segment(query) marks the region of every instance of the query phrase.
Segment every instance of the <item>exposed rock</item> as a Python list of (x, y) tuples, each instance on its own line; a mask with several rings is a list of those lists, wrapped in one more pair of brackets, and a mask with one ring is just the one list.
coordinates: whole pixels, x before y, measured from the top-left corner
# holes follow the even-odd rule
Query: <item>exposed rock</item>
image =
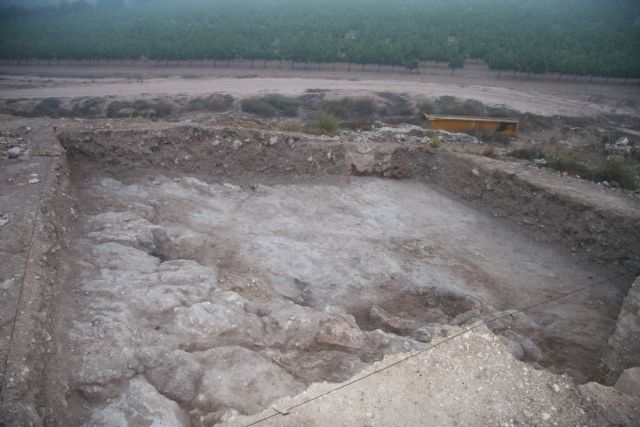
[(432, 340), (437, 337), (445, 337), (449, 336), (451, 329), (455, 327), (450, 325), (444, 324), (429, 324), (421, 327), (415, 330), (411, 335), (412, 338), (420, 342), (428, 343)]
[(438, 141), (444, 143), (467, 144), (479, 144), (480, 142), (478, 139), (472, 136), (465, 133), (460, 133), (450, 132), (442, 130), (437, 130), (438, 137)]
[(0, 214), (0, 227), (1, 227), (9, 223), (10, 222), (9, 215), (5, 213), (1, 213), (3, 214)]
[(541, 360), (543, 356), (541, 351), (533, 341), (531, 341), (528, 337), (524, 337), (510, 330), (505, 330), (507, 331), (502, 332), (502, 337), (504, 337), (508, 340), (512, 341), (520, 345), (523, 350), (523, 360), (532, 361), (537, 361)]
[(615, 385), (615, 389), (625, 394), (628, 394), (640, 398), (640, 367), (635, 367), (624, 370), (620, 377), (617, 381)]
[(296, 351), (290, 351), (286, 353), (281, 353), (274, 350), (267, 350), (262, 352), (263, 356), (273, 361), (295, 377), (303, 380), (308, 383), (325, 381), (336, 382), (344, 381), (356, 374), (367, 366), (358, 356), (340, 351), (318, 351), (314, 352)]
[(192, 353), (190, 353), (180, 350), (176, 350), (172, 352), (163, 354), (157, 354), (154, 352), (143, 354), (145, 369), (145, 374), (149, 381), (164, 395), (179, 402), (186, 403), (190, 402), (196, 395), (197, 387), (202, 376), (202, 368)]
[(257, 316), (247, 313), (244, 309), (245, 300), (234, 292), (218, 291), (212, 297), (210, 301), (201, 302), (185, 307), (176, 307), (174, 319), (167, 327), (168, 332), (174, 335), (181, 345), (192, 350), (204, 350), (219, 345), (263, 346), (264, 336), (263, 324)]
[(160, 394), (157, 390), (141, 377), (136, 377), (130, 381), (127, 389), (118, 400), (92, 413), (89, 420), (85, 425), (89, 427), (102, 427), (111, 426), (130, 427), (146, 425), (151, 426), (173, 426), (177, 427), (190, 425), (187, 415), (176, 403)]
[(244, 414), (258, 412), (271, 402), (279, 398), (296, 393), (304, 389), (304, 385), (296, 380), (286, 372), (257, 353), (242, 347), (219, 347), (207, 351), (199, 356), (206, 369), (196, 399), (197, 406), (210, 412), (228, 408), (234, 408)]
[(596, 425), (635, 426), (640, 425), (640, 399), (634, 396), (624, 394), (612, 387), (608, 387), (598, 383), (592, 382), (579, 386), (580, 391), (592, 404), (596, 409), (601, 419), (596, 421)]
[(377, 326), (387, 331), (402, 335), (407, 335), (409, 334), (419, 327), (416, 321), (391, 315), (382, 308), (374, 304), (371, 308), (369, 313), (371, 320), (375, 322)]
[(12, 277), (1, 282), (0, 285), (0, 290), (7, 290), (14, 286), (15, 282), (15, 278)]
[(167, 234), (161, 226), (154, 225), (145, 219), (137, 215), (126, 212), (107, 212), (91, 217), (88, 221), (88, 225), (93, 231), (87, 233), (87, 237), (99, 243), (114, 242), (133, 247), (137, 249), (141, 249), (150, 254), (158, 252), (168, 240)]
[(521, 360), (524, 358), (524, 350), (518, 342), (503, 335), (498, 335), (498, 337), (507, 347), (510, 352), (516, 359)]
[(603, 363), (608, 372), (605, 379), (607, 384), (613, 384), (617, 379), (623, 370), (640, 365), (640, 276), (634, 282), (629, 290), (627, 297), (624, 300), (619, 313), (614, 334), (608, 339), (608, 347), (603, 358)]
[(627, 137), (620, 137), (615, 143), (611, 144), (606, 144), (605, 149), (608, 154), (612, 154), (616, 155), (625, 156), (631, 153), (632, 148), (629, 144), (629, 141)]
[(17, 158), (21, 155), (22, 151), (20, 147), (13, 147), (7, 151), (7, 154), (8, 158), (12, 159)]
[(546, 167), (548, 163), (546, 159), (542, 158), (538, 158), (533, 160), (533, 164), (537, 167)]

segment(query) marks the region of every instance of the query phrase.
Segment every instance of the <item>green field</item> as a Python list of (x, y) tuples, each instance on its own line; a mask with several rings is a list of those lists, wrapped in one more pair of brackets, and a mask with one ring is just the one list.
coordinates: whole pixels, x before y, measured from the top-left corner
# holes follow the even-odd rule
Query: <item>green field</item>
[(247, 59), (292, 60), (311, 63), (328, 62), (397, 65), (413, 69), (423, 60), (445, 61), (453, 68), (461, 67), (467, 57), (484, 59), (492, 69), (532, 73), (557, 72), (566, 74), (634, 78), (640, 78), (640, 2), (636, 0), (322, 0), (315, 1), (288, 0), (202, 0), (187, 3), (148, 1), (135, 6), (113, 5), (93, 6), (83, 3), (72, 3), (57, 7), (28, 9), (0, 8), (0, 58), (85, 59), (219, 59)]

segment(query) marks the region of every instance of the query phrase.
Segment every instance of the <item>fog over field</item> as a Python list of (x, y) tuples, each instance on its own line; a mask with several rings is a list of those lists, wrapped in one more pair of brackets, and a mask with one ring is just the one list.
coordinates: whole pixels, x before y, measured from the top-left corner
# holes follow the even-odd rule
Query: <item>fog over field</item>
[(579, 76), (617, 77), (626, 79), (640, 77), (640, 3), (632, 0), (565, 0), (560, 2), (548, 0), (351, 0), (347, 2), (335, 0), (310, 1), (276, 0), (196, 0), (181, 2), (158, 0), (97, 0), (95, 4), (38, 0), (23, 2), (4, 0), (1, 4), (21, 7), (0, 7), (0, 58), (82, 59), (221, 60), (263, 60), (294, 61), (312, 64), (339, 62), (343, 63), (391, 65), (417, 71), (420, 63), (427, 60), (445, 62), (454, 71), (471, 59), (484, 60), (492, 70), (531, 74), (558, 73)]

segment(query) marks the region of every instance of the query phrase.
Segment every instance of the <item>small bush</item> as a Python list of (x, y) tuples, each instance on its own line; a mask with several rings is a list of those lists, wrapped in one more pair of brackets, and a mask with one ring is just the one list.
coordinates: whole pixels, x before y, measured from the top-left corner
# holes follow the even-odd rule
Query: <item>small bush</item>
[(68, 115), (68, 111), (61, 108), (61, 101), (57, 98), (46, 98), (39, 102), (32, 111), (30, 115), (35, 116), (64, 116)]
[(241, 101), (241, 105), (242, 111), (253, 114), (265, 117), (270, 117), (285, 116), (292, 117), (298, 114), (299, 103), (296, 99), (277, 94), (272, 94), (262, 97), (254, 97), (245, 99)]
[(340, 126), (339, 122), (336, 117), (329, 114), (324, 113), (320, 113), (314, 120), (314, 125), (329, 134), (336, 134), (340, 131)]
[(111, 118), (122, 117), (166, 117), (170, 115), (173, 109), (171, 105), (165, 101), (161, 100), (148, 101), (146, 100), (136, 100), (134, 101), (114, 101), (109, 104), (107, 108), (107, 116)]
[(625, 161), (625, 159), (619, 156), (609, 156), (601, 165), (601, 166), (593, 178), (598, 182), (605, 181), (617, 183), (621, 188), (633, 190), (640, 187), (640, 179), (638, 167), (629, 162)]
[(378, 92), (375, 94), (386, 100), (386, 106), (384, 110), (378, 112), (385, 115), (402, 116), (410, 116), (415, 115), (416, 111), (412, 103), (408, 99), (401, 95), (395, 93), (389, 92)]
[(566, 172), (573, 175), (578, 175), (583, 178), (592, 180), (598, 168), (590, 164), (577, 154), (571, 153), (562, 153), (560, 154), (553, 154), (548, 156), (548, 166), (553, 169)]
[(461, 100), (457, 98), (449, 96), (444, 96), (434, 100), (430, 99), (424, 100), (420, 106), (420, 111), (427, 114), (448, 115), (471, 116), (504, 117), (519, 117), (518, 113), (505, 107), (489, 107), (478, 101), (472, 100)]
[(187, 106), (187, 111), (205, 111), (220, 112), (229, 110), (233, 103), (233, 97), (230, 95), (219, 95), (215, 94), (207, 97), (198, 97), (190, 100)]
[(378, 110), (376, 103), (371, 97), (345, 97), (339, 100), (334, 100), (326, 101), (324, 107), (325, 112), (342, 119), (350, 119), (371, 117), (377, 114)]
[(271, 94), (264, 97), (265, 101), (278, 110), (285, 116), (296, 116), (298, 113), (299, 102), (295, 99), (278, 94)]
[(242, 111), (264, 117), (274, 117), (278, 115), (277, 110), (269, 104), (263, 99), (258, 97), (254, 97), (250, 98), (244, 99), (241, 102), (241, 107)]
[(530, 145), (522, 148), (518, 148), (511, 151), (510, 154), (513, 157), (527, 160), (531, 161), (535, 159), (541, 158), (545, 158), (545, 154), (539, 146), (534, 145)]
[(102, 112), (102, 107), (100, 98), (90, 98), (88, 99), (81, 100), (74, 105), (72, 109), (72, 115), (78, 117), (92, 117), (99, 116)]
[(488, 157), (492, 158), (495, 157), (495, 148), (492, 146), (488, 146), (481, 152), (482, 156)]

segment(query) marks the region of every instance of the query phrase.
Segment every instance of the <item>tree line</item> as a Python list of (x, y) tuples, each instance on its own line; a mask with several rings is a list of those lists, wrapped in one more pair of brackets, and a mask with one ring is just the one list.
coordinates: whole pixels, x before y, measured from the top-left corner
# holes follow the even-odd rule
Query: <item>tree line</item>
[(187, 2), (100, 0), (95, 4), (83, 2), (65, 3), (55, 6), (29, 8), (7, 7), (0, 9), (0, 58), (83, 59), (121, 59), (190, 60), (209, 59), (284, 60), (313, 63), (338, 62), (391, 65), (415, 69), (420, 61), (445, 61), (453, 69), (462, 67), (466, 59), (483, 59), (493, 70), (532, 73), (556, 72), (565, 74), (633, 78), (640, 78), (640, 2), (633, 0), (324, 0), (309, 2), (294, 0), (195, 0)]

